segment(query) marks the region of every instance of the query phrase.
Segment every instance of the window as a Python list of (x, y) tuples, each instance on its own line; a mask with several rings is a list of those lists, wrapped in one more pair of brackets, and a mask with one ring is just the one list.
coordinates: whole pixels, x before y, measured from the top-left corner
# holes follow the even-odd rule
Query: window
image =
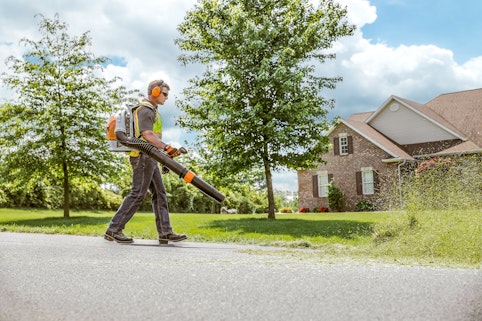
[(371, 167), (365, 167), (360, 169), (361, 171), (356, 172), (356, 187), (358, 195), (371, 195), (377, 193), (379, 186), (379, 182), (378, 173)]
[(370, 166), (370, 168), (362, 168), (362, 190), (364, 195), (370, 195), (374, 194), (374, 177), (373, 170)]
[(352, 136), (349, 136), (345, 133), (340, 133), (338, 136), (333, 138), (334, 154), (335, 155), (346, 155), (353, 154), (353, 141)]
[(328, 173), (327, 171), (323, 171), (318, 173), (318, 185), (319, 197), (327, 197), (328, 195), (328, 186), (329, 182), (328, 177)]
[(340, 138), (339, 136), (340, 150), (340, 155), (347, 155), (348, 153), (348, 138), (345, 136), (341, 136)]
[(313, 196), (316, 197), (327, 197), (328, 195), (328, 189), (329, 183), (333, 178), (333, 174), (328, 174), (328, 172), (326, 171), (319, 171), (316, 173), (318, 174), (313, 176)]

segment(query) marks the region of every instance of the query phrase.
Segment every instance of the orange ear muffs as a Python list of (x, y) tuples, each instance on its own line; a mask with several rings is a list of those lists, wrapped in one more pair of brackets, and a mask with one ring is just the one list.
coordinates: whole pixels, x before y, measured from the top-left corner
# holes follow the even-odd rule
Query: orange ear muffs
[(157, 86), (153, 88), (151, 92), (151, 94), (153, 97), (157, 97), (159, 96), (161, 92), (161, 88), (158, 86)]

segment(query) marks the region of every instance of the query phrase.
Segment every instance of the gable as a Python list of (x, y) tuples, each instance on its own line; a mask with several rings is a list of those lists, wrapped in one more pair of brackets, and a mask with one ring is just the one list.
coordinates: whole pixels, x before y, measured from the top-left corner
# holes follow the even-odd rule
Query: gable
[[(401, 160), (399, 159), (413, 160), (413, 158), (398, 146), (384, 136), (373, 128), (367, 124), (363, 121), (372, 113), (365, 113), (361, 114), (355, 114), (345, 120), (341, 118), (340, 123), (346, 126), (358, 134), (364, 139), (385, 152), (392, 157), (392, 160), (396, 159)], [(333, 131), (333, 129), (330, 133), (330, 136)]]
[(446, 140), (465, 139), (459, 134), (428, 116), (420, 111), (423, 106), (412, 106), (405, 101), (392, 96), (367, 120), (367, 124), (393, 141), (400, 145), (405, 145), (434, 142), (442, 141)]

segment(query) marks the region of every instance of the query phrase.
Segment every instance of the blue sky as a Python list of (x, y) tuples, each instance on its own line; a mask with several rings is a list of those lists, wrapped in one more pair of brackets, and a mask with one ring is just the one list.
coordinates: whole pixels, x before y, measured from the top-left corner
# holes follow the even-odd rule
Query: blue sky
[(482, 1), (478, 0), (440, 0), (436, 1), (430, 0), (373, 0), (369, 2), (377, 8), (377, 19), (374, 23), (363, 26), (363, 32), (366, 38), (370, 38), (374, 40), (383, 42), (391, 46), (397, 46), (401, 44), (410, 44), (414, 45), (433, 44), (442, 48), (447, 48), (453, 51), (455, 60), (460, 63), (482, 54), (482, 42), (480, 38), (482, 31)]
[[(336, 60), (318, 67), (317, 72), (325, 76), (343, 76), (343, 82), (334, 90), (326, 93), (327, 97), (336, 99), (336, 107), (328, 115), (346, 117), (353, 113), (375, 111), (391, 94), (423, 104), (442, 93), (473, 89), (482, 87), (482, 41), (480, 41), (482, 28), (482, 0), (337, 0), (343, 5), (348, 5), (349, 19), (359, 27), (353, 37), (342, 39), (334, 45), (333, 50), (337, 55)], [(7, 71), (3, 61), (10, 55), (20, 57), (24, 49), (17, 44), (22, 37), (35, 40), (39, 38), (37, 21), (33, 15), (40, 13), (51, 19), (58, 12), (60, 19), (68, 24), (70, 35), (79, 35), (90, 30), (93, 52), (98, 56), (114, 57), (113, 63), (105, 68), (105, 78), (121, 77), (126, 87), (144, 92), (149, 80), (162, 78), (171, 85), (171, 94), (166, 104), (162, 109), (165, 140), (174, 145), (183, 145), (185, 140), (191, 140), (194, 136), (175, 126), (175, 121), (179, 114), (174, 103), (189, 79), (201, 73), (199, 66), (182, 67), (176, 59), (180, 53), (173, 40), (177, 37), (177, 27), (188, 10), (194, 6), (197, 0), (68, 0), (1, 0), (0, 5), (0, 73)], [(297, 190), (296, 172), (274, 173), (275, 188)], [(11, 92), (0, 86), (0, 102), (13, 97)]]

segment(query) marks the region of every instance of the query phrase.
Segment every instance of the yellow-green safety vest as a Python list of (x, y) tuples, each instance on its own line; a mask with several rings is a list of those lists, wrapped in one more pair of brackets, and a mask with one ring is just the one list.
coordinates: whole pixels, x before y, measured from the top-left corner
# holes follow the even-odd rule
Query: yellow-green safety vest
[[(143, 99), (138, 107), (134, 108), (132, 113), (134, 121), (135, 136), (145, 141), (146, 140), (141, 137), (141, 133), (139, 131), (138, 116), (138, 112), (140, 109), (145, 107), (154, 109), (156, 113), (156, 117), (155, 121), (153, 125), (153, 132), (158, 138), (162, 140), (162, 118), (156, 107), (149, 102), (150, 101)], [(126, 153), (131, 157), (135, 157), (139, 156), (139, 151), (135, 150)]]

